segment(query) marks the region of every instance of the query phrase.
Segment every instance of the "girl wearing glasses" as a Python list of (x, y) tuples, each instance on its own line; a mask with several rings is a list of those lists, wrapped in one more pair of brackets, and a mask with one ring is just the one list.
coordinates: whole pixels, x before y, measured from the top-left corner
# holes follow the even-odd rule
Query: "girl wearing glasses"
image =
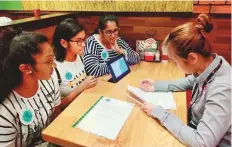
[(56, 73), (53, 74), (57, 74), (59, 79), (61, 93), (62, 99), (61, 107), (64, 108), (71, 102), (83, 91), (96, 85), (97, 84), (97, 80), (98, 79), (93, 76), (91, 76), (87, 77), (81, 57), (84, 51), (86, 34), (85, 33), (84, 27), (80, 24), (79, 24), (73, 19), (69, 18), (64, 20), (59, 24), (58, 24), (55, 30), (53, 38), (53, 42), (55, 49), (55, 53), (57, 68)]
[(0, 55), (1, 59), (0, 74), (0, 137), (0, 146), (9, 147), (20, 147), (44, 145), (41, 135), (42, 130), (46, 128), (52, 120), (54, 116), (60, 112), (59, 106), (61, 102), (60, 96), (60, 92), (57, 78), (51, 78), (52, 73), (55, 66), (53, 49), (48, 42), (48, 38), (41, 34), (30, 32), (18, 32), (11, 28), (8, 28), (0, 30)]
[(119, 35), (119, 31), (118, 20), (116, 16), (112, 15), (104, 15), (106, 16), (101, 16), (99, 22), (98, 27), (93, 34), (93, 35), (88, 38), (86, 44), (84, 52), (84, 62), (86, 71), (88, 75), (99, 76), (101, 76), (109, 73), (109, 70), (106, 64), (106, 62), (115, 57), (121, 54), (123, 54), (129, 64), (135, 64), (139, 62), (139, 56), (136, 52), (132, 50), (128, 44), (117, 35)]
[(151, 104), (145, 103), (142, 107), (147, 114), (158, 119), (162, 125), (166, 127), (175, 137), (188, 146), (195, 147), (213, 147), (218, 146), (223, 147), (227, 147), (231, 146), (231, 67), (223, 57), (216, 54), (211, 53), (210, 41), (208, 39), (208, 33), (214, 28), (207, 15), (201, 13), (198, 17), (196, 22), (192, 22), (181, 25), (175, 28), (169, 33), (164, 42), (164, 45), (167, 49), (169, 58), (175, 62), (186, 74), (192, 74), (183, 79), (171, 81), (154, 81), (150, 79), (143, 80), (140, 87), (146, 91), (182, 91), (192, 89), (192, 100), (188, 112), (188, 125), (186, 125), (177, 117), (160, 106), (155, 106)]

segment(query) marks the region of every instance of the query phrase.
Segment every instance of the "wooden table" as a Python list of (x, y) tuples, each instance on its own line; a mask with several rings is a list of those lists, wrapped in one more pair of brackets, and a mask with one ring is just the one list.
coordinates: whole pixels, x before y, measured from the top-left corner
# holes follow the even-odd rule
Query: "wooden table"
[[(102, 77), (97, 86), (91, 89), (85, 91), (76, 98), (53, 122), (43, 131), (42, 135), (44, 140), (57, 144), (70, 147), (77, 146), (104, 147), (179, 147), (184, 146), (163, 127), (159, 123), (158, 121), (148, 116), (143, 112), (139, 106), (135, 106), (132, 111), (118, 135), (116, 140), (111, 140), (101, 137), (95, 135), (84, 131), (77, 128), (72, 127), (75, 122), (102, 96), (106, 96), (126, 101), (131, 101), (123, 95), (127, 90), (127, 86), (130, 85), (138, 87), (141, 80), (145, 78), (151, 78), (155, 80), (167, 80), (179, 78), (184, 77), (184, 73), (179, 70), (173, 63), (158, 63), (142, 62), (137, 65), (131, 66), (131, 73), (115, 84), (113, 83), (106, 82), (107, 76)], [(172, 112), (176, 114), (181, 120), (187, 123), (186, 102), (186, 97), (185, 92), (179, 92), (173, 93), (177, 106), (177, 110)]]

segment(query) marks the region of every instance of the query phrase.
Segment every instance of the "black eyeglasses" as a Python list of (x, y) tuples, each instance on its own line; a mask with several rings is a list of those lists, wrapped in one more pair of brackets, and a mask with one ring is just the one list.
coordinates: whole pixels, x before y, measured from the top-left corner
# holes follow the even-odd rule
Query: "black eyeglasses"
[(117, 28), (112, 31), (112, 30), (103, 31), (106, 35), (111, 36), (112, 34), (117, 35), (119, 32), (120, 28)]
[(71, 42), (76, 42), (78, 46), (82, 46), (83, 43), (85, 43), (86, 39), (80, 39), (76, 41), (74, 40), (68, 40)]

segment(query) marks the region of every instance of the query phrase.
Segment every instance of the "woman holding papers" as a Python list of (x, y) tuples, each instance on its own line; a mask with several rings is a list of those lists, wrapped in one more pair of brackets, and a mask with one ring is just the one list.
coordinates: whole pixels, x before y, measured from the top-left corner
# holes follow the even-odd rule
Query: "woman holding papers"
[(97, 80), (98, 79), (93, 76), (91, 76), (87, 77), (81, 57), (84, 51), (86, 34), (83, 26), (75, 21), (74, 19), (68, 18), (64, 20), (59, 24), (58, 24), (55, 30), (53, 38), (53, 42), (55, 49), (56, 64), (57, 64), (56, 72), (53, 73), (57, 75), (58, 75), (59, 80), (62, 99), (61, 107), (64, 108), (76, 98), (80, 93), (86, 89), (93, 87), (97, 84)]
[(192, 22), (181, 25), (175, 28), (169, 33), (164, 42), (163, 47), (167, 48), (169, 58), (175, 62), (186, 74), (192, 74), (185, 78), (172, 81), (153, 81), (149, 79), (142, 80), (141, 88), (146, 91), (182, 91), (192, 89), (192, 99), (190, 108), (188, 110), (188, 126), (183, 123), (180, 119), (160, 106), (156, 106), (146, 103), (142, 105), (143, 110), (148, 114), (158, 119), (162, 125), (166, 127), (175, 137), (188, 146), (196, 147), (207, 146), (205, 147), (224, 146), (231, 146), (231, 67), (224, 58), (216, 54), (211, 53), (210, 41), (207, 34), (214, 28), (208, 16), (204, 14), (200, 14), (198, 17), (196, 22)]
[(30, 147), (44, 144), (41, 135), (42, 130), (46, 128), (53, 119), (54, 115), (58, 115), (60, 111), (59, 106), (61, 102), (60, 97), (60, 92), (58, 82), (56, 78), (51, 78), (52, 73), (55, 66), (53, 49), (49, 43), (47, 37), (39, 33), (27, 32), (23, 32), (19, 30), (15, 30), (10, 28), (0, 30), (0, 52), (1, 60), (3, 61), (0, 67), (0, 147)]
[(123, 54), (129, 64), (135, 64), (139, 62), (139, 55), (134, 51), (131, 48), (126, 42), (119, 37), (119, 33), (120, 29), (118, 24), (118, 20), (116, 16), (112, 15), (106, 15), (100, 17), (98, 27), (93, 34), (93, 35), (88, 38), (86, 44), (84, 52), (84, 62), (86, 71), (88, 75), (97, 76), (101, 76), (109, 73), (109, 70), (107, 66), (106, 62), (113, 58), (119, 56), (117, 55)]

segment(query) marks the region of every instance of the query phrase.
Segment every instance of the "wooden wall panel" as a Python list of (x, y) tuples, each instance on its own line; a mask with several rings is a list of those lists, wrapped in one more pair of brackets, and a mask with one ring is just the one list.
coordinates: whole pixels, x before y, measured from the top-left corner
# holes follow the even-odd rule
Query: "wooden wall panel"
[[(136, 40), (139, 40), (148, 38), (145, 32), (149, 30), (153, 30), (156, 32), (155, 39), (162, 41), (165, 37), (171, 30), (173, 28), (186, 22), (191, 21), (195, 21), (196, 15), (191, 14), (187, 16), (176, 15), (150, 16), (144, 16), (138, 17), (124, 14), (117, 15), (118, 17), (121, 30), (120, 33), (122, 38), (126, 40), (134, 50), (136, 46)], [(211, 33), (211, 38), (213, 51), (225, 57), (227, 61), (231, 63), (231, 23), (230, 16), (212, 16), (212, 21), (214, 25), (214, 29)], [(93, 13), (83, 13), (78, 18), (79, 22), (83, 24), (86, 28), (88, 30), (88, 34), (92, 33), (97, 26), (98, 22), (98, 17)]]
[(210, 8), (210, 6), (208, 5), (202, 5), (204, 6), (200, 5), (194, 5), (193, 10), (194, 13), (208, 13)]
[(222, 13), (220, 14), (229, 13), (227, 14), (231, 13), (231, 6), (229, 5), (225, 5), (221, 6), (219, 5), (215, 6), (217, 5), (213, 5), (211, 9), (211, 13), (218, 13), (216, 14)]
[(194, 1), (193, 12), (196, 13), (210, 13), (208, 12), (215, 14), (231, 14), (231, 0), (219, 0), (221, 1), (217, 0), (196, 0)]
[(230, 14), (231, 12), (231, 6), (229, 5), (213, 5), (212, 4), (211, 9), (210, 11), (210, 6), (208, 5), (195, 5), (193, 8), (193, 12), (196, 13), (209, 13), (209, 11), (214, 14)]
[(223, 1), (224, 0), (218, 1), (214, 0), (202, 1), (200, 0), (199, 3), (200, 4), (226, 4), (226, 1), (225, 0)]
[(51, 26), (46, 28), (43, 28), (35, 30), (35, 32), (39, 32), (45, 35), (49, 38), (49, 42), (52, 43), (52, 40), (56, 25)]

